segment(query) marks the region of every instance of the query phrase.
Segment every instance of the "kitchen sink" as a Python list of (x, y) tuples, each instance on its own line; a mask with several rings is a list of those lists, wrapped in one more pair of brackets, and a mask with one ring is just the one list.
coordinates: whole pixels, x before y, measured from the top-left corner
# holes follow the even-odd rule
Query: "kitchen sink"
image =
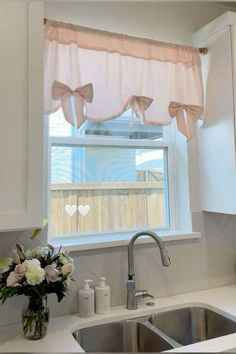
[(172, 349), (177, 345), (170, 339), (165, 338), (157, 329), (148, 323), (148, 319), (142, 322), (137, 320), (127, 320), (116, 322), (80, 329), (74, 332), (73, 335), (76, 340), (85, 351), (86, 352), (160, 352), (166, 350)]
[(154, 314), (150, 316), (141, 317), (130, 320), (126, 320), (99, 325), (76, 330), (73, 335), (76, 340), (84, 350), (86, 352), (160, 352), (222, 336), (236, 332), (236, 322), (233, 320), (215, 311), (195, 306), (197, 307), (187, 307), (168, 311)]
[(201, 307), (188, 307), (156, 314), (151, 316), (149, 319), (150, 323), (170, 337), (182, 345), (187, 345), (230, 334), (236, 332), (236, 322), (214, 311)]

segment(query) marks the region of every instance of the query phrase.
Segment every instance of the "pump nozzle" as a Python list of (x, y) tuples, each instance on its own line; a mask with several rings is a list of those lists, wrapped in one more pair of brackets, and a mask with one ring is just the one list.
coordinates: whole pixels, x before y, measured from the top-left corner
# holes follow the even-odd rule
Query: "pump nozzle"
[(100, 287), (105, 287), (105, 283), (106, 279), (105, 277), (100, 277)]
[(89, 283), (90, 283), (94, 282), (90, 279), (85, 279), (84, 282), (84, 290), (88, 290), (89, 288)]

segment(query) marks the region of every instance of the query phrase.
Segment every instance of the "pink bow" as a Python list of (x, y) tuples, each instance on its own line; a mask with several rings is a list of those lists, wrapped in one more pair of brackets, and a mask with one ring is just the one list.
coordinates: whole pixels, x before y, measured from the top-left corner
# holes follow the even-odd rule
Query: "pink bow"
[[(91, 83), (79, 87), (74, 90), (62, 83), (58, 81), (54, 81), (52, 87), (52, 95), (55, 100), (61, 100), (61, 104), (65, 119), (71, 124), (77, 127), (77, 128), (81, 126), (84, 122), (85, 118), (83, 110), (85, 102), (92, 102), (93, 96), (93, 87)], [(74, 94), (74, 103), (75, 107), (76, 119), (74, 119), (71, 111), (70, 102), (70, 96)]]
[(194, 136), (195, 128), (194, 120), (200, 118), (203, 113), (203, 108), (199, 106), (195, 105), (187, 105), (172, 101), (169, 105), (169, 111), (171, 118), (176, 117), (177, 124), (178, 130), (182, 132), (188, 139), (189, 140)]
[(141, 119), (142, 124), (145, 124), (146, 122), (145, 115), (145, 111), (151, 104), (153, 100), (153, 99), (150, 98), (145, 96), (132, 96), (130, 101), (130, 105), (132, 109), (132, 111), (130, 123), (130, 127), (132, 127), (133, 122), (133, 118), (134, 114)]

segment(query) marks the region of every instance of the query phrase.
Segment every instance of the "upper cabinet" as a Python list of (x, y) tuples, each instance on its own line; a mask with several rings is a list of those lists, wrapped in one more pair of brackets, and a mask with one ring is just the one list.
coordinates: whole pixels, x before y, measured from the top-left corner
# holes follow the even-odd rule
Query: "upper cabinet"
[(202, 210), (206, 211), (232, 214), (236, 214), (236, 135), (235, 128), (236, 116), (235, 117), (236, 82), (236, 13), (229, 12), (209, 24), (205, 26), (194, 34), (194, 41), (196, 46), (203, 47), (208, 47), (208, 54), (202, 57), (202, 65), (205, 90), (205, 122), (203, 127), (199, 129), (199, 163), (201, 183)]
[(0, 199), (0, 231), (25, 229), (38, 227), (42, 226), (43, 170), (43, 3), (39, 1), (1, 0), (0, 5), (0, 84), (1, 89), (0, 100)]

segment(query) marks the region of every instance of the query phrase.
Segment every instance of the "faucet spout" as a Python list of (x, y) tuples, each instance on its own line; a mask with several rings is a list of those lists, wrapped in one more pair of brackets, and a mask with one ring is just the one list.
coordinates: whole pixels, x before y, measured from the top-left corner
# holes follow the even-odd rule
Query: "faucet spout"
[(166, 249), (160, 237), (155, 233), (151, 231), (143, 231), (136, 233), (131, 239), (128, 246), (128, 276), (130, 277), (134, 276), (134, 254), (133, 250), (134, 244), (137, 238), (141, 236), (148, 236), (154, 239), (156, 242), (160, 250), (161, 257), (163, 266), (168, 267), (171, 263)]
[[(137, 303), (138, 293), (135, 288), (135, 283), (134, 262), (134, 244), (137, 238), (141, 237), (142, 236), (148, 236), (154, 239), (158, 246), (160, 251), (163, 266), (168, 267), (171, 263), (167, 251), (160, 237), (155, 233), (151, 231), (143, 231), (136, 233), (130, 240), (128, 247), (128, 280), (126, 285), (127, 291), (127, 309), (133, 310), (137, 308)], [(143, 297), (150, 296), (146, 291), (143, 291), (144, 295)]]

